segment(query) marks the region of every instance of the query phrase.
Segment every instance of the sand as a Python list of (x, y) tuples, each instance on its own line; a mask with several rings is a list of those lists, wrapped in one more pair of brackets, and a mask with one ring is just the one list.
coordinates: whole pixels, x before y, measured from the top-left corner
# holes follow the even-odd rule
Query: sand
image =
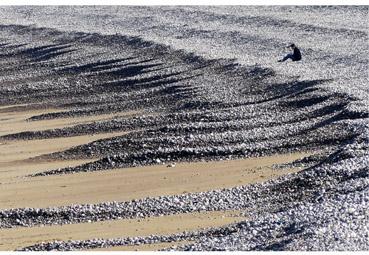
[[(261, 182), (301, 170), (296, 168), (292, 169), (273, 169), (271, 165), (289, 162), (311, 154), (307, 152), (270, 156), (266, 157), (210, 162), (180, 163), (173, 167), (163, 165), (118, 169), (87, 173), (81, 173), (57, 176), (26, 177), (27, 175), (51, 169), (82, 164), (92, 160), (78, 160), (48, 161), (41, 158), (29, 161), (30, 158), (63, 150), (100, 139), (121, 135), (126, 132), (116, 132), (52, 139), (43, 139), (28, 141), (12, 141), (0, 142), (0, 209), (28, 207), (45, 207), (87, 203), (95, 203), (113, 201), (125, 201), (134, 199), (212, 190)], [(22, 247), (43, 241), (98, 238), (113, 238), (131, 236), (143, 236), (153, 234), (168, 234), (208, 227), (225, 225), (243, 219), (234, 212), (205, 212), (159, 217), (153, 217), (142, 220), (121, 220), (67, 225), (26, 228), (0, 229), (0, 250), (8, 250)], [(36, 114), (59, 111), (58, 109), (28, 110), (23, 107), (2, 107), (0, 113), (0, 135), (29, 130), (41, 130), (47, 128), (57, 128), (87, 121), (93, 121), (110, 116), (103, 116), (27, 122), (26, 119)], [(135, 246), (127, 247), (112, 247), (107, 250), (152, 250), (165, 248), (174, 245), (163, 243), (139, 247)]]
[[(77, 165), (91, 161), (92, 160), (46, 161), (38, 160), (34, 162), (28, 159), (47, 154), (65, 150), (75, 146), (92, 142), (98, 140), (126, 134), (128, 132), (113, 132), (90, 135), (86, 135), (62, 138), (28, 140), (0, 141), (0, 184), (10, 178), (23, 176), (34, 173), (51, 169)], [(51, 120), (33, 121), (27, 121), (27, 118), (38, 114), (63, 111), (66, 109), (55, 109), (27, 110), (23, 104), (17, 106), (2, 106), (0, 113), (0, 136), (12, 133), (27, 131), (43, 130), (53, 128), (61, 128), (67, 126), (71, 126), (80, 123), (86, 123), (115, 117), (116, 116), (130, 116), (137, 112), (131, 112), (112, 114), (107, 114), (77, 118), (67, 118)]]
[[(146, 236), (153, 234), (158, 234), (165, 235), (198, 229), (225, 225), (239, 221), (246, 218), (239, 215), (238, 211), (226, 211), (224, 212), (202, 212), (164, 216), (160, 217), (151, 217), (143, 219), (130, 219), (79, 224), (50, 226), (27, 228), (0, 229), (0, 250), (12, 250), (44, 241), (63, 240), (63, 241), (72, 240), (83, 240), (97, 238), (118, 238), (123, 237)], [(136, 249), (139, 247), (126, 247), (129, 249)], [(113, 247), (107, 250), (124, 248)], [(150, 248), (154, 249), (155, 246)]]
[(271, 168), (272, 164), (288, 162), (303, 156), (299, 153), (259, 158), (213, 162), (185, 163), (177, 164), (175, 168), (164, 165), (120, 169), (105, 171), (54, 176), (47, 176), (24, 178), (20, 182), (4, 183), (0, 186), (0, 209), (19, 207), (42, 207), (68, 205), (78, 203), (97, 203), (107, 201), (123, 201), (151, 196), (170, 195), (188, 192), (198, 192), (221, 188), (244, 185), (264, 181), (285, 174), (298, 171), (299, 169), (276, 170)]
[(139, 114), (139, 111), (133, 111), (110, 114), (102, 114), (98, 115), (84, 116), (72, 118), (60, 118), (48, 120), (26, 121), (30, 117), (46, 113), (51, 113), (64, 111), (67, 109), (52, 109), (30, 110), (9, 107), (7, 108), (3, 108), (0, 112), (0, 136), (16, 133), (27, 131), (38, 131), (68, 127), (80, 124), (83, 124), (111, 119), (119, 117), (127, 117)]

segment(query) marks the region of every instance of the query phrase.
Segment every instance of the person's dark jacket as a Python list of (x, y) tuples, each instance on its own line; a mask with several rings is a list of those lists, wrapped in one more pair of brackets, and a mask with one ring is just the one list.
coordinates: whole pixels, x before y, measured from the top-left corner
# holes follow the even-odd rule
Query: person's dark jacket
[(300, 50), (296, 47), (294, 49), (293, 55), (293, 59), (291, 60), (296, 61), (302, 60), (301, 59), (301, 54)]

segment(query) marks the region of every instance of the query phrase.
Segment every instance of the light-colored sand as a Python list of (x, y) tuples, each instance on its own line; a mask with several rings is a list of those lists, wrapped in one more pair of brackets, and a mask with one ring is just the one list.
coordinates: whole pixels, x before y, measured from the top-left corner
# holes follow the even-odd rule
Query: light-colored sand
[[(134, 219), (130, 219), (79, 224), (38, 227), (28, 228), (0, 229), (0, 250), (12, 250), (44, 241), (63, 240), (63, 241), (72, 240), (83, 240), (95, 238), (117, 238), (122, 237), (145, 236), (153, 234), (165, 235), (203, 228), (221, 226), (245, 219), (236, 211), (227, 211), (225, 212), (207, 212), (172, 215), (160, 217), (152, 217), (140, 220)], [(115, 247), (114, 250), (125, 249), (122, 247)], [(152, 249), (154, 251), (155, 245)]]
[(21, 182), (25, 181), (24, 177), (30, 174), (38, 172), (46, 171), (50, 169), (54, 169), (63, 167), (74, 166), (80, 165), (94, 160), (83, 160), (53, 161), (49, 162), (45, 161), (30, 161), (24, 160), (26, 161), (16, 161), (10, 162), (0, 163), (0, 191), (2, 185), (6, 183), (14, 183)]
[(86, 135), (70, 137), (56, 138), (51, 139), (31, 140), (23, 140), (0, 142), (0, 163), (3, 163), (15, 161), (19, 161), (46, 154), (65, 150), (72, 147), (92, 142), (101, 139), (127, 134), (127, 132), (113, 132), (111, 133), (107, 133), (92, 135)]
[[(3, 107), (0, 112), (0, 136), (15, 133), (26, 131), (30, 131), (41, 130), (47, 129), (47, 127), (44, 128), (42, 124), (36, 123), (39, 121), (32, 122), (26, 120), (33, 116), (45, 113), (52, 113), (64, 111), (66, 109), (40, 109), (36, 110), (34, 109), (28, 110), (24, 106), (20, 107), (14, 107), (8, 106), (10, 107)], [(47, 124), (43, 123), (44, 125)]]
[[(9, 181), (9, 178), (24, 176), (35, 173), (52, 169), (60, 168), (68, 166), (73, 166), (89, 162), (94, 160), (79, 160), (57, 161), (52, 161), (50, 162), (38, 160), (34, 161), (28, 159), (41, 155), (65, 150), (75, 146), (92, 142), (97, 140), (126, 134), (128, 132), (113, 132), (115, 133), (110, 133), (61, 138), (42, 140), (20, 141), (8, 141), (4, 143), (0, 143), (0, 183)], [(1, 184), (0, 189), (2, 189)]]
[(18, 104), (14, 105), (8, 105), (0, 106), (0, 110), (1, 112), (5, 112), (14, 111), (12, 112), (19, 110), (24, 111), (24, 109), (30, 106), (34, 106), (34, 104)]
[[(41, 207), (56, 206), (85, 203), (94, 203), (110, 201), (124, 201), (140, 198), (204, 191), (265, 181), (272, 178), (289, 173), (298, 171), (300, 169), (277, 170), (270, 168), (274, 164), (286, 163), (310, 154), (308, 153), (297, 153), (250, 159), (210, 162), (184, 163), (178, 164), (174, 167), (169, 167), (162, 165), (66, 175), (31, 178), (25, 176), (30, 174), (47, 170), (86, 163), (89, 160), (69, 161), (46, 161), (42, 159), (29, 161), (29, 158), (67, 149), (71, 147), (101, 139), (126, 134), (123, 132), (98, 134), (98, 135), (27, 141), (12, 141), (0, 142), (0, 209), (4, 209), (24, 207)], [(224, 225), (243, 219), (232, 212), (211, 212), (148, 218), (140, 221), (134, 220), (123, 220), (56, 226), (51, 226), (28, 228), (0, 229), (0, 250), (6, 250), (18, 248), (44, 241), (76, 239), (105, 238), (113, 238), (131, 236), (144, 236), (152, 234), (167, 234), (207, 227)], [(90, 118), (51, 120), (32, 122), (26, 122), (25, 119), (48, 110), (32, 110), (26, 113), (23, 106), (15, 108), (2, 108), (0, 115), (0, 134), (12, 133), (29, 130), (40, 130), (96, 120), (103, 117)], [(162, 243), (137, 247), (112, 247), (107, 250), (156, 250), (174, 245)]]
[(38, 115), (45, 113), (57, 112), (64, 111), (59, 109), (45, 109), (43, 110), (17, 111), (0, 112), (0, 136), (16, 133), (27, 131), (36, 131), (61, 128), (68, 127), (80, 124), (84, 124), (89, 123), (96, 121), (101, 121), (121, 117), (126, 117), (138, 114), (139, 112), (134, 111), (111, 114), (104, 114), (98, 115), (86, 116), (75, 118), (64, 118), (47, 120), (33, 121), (25, 121), (29, 118), (33, 116)]
[[(22, 176), (42, 171), (85, 163), (92, 160), (86, 160), (55, 162), (46, 162), (44, 161), (32, 162), (27, 159), (42, 155), (65, 150), (72, 147), (98, 140), (126, 134), (128, 132), (112, 132), (93, 135), (86, 135), (62, 138), (33, 140), (27, 141), (20, 140), (8, 141), (0, 141), (0, 183), (4, 182), (13, 177)], [(26, 121), (26, 119), (37, 114), (62, 111), (66, 109), (53, 109), (27, 110), (26, 105), (18, 105), (16, 106), (2, 106), (0, 114), (0, 136), (5, 134), (26, 131), (43, 130), (51, 128), (60, 128), (67, 126), (94, 121), (111, 118), (115, 116), (126, 116), (137, 113), (131, 112), (115, 114), (108, 114), (76, 118), (68, 118), (52, 120), (36, 121), (32, 122)]]
[(41, 207), (67, 205), (77, 203), (96, 203), (106, 201), (123, 201), (151, 196), (178, 194), (186, 192), (196, 192), (259, 182), (263, 181), (298, 170), (299, 169), (277, 170), (271, 168), (271, 164), (288, 162), (301, 157), (305, 154), (297, 153), (267, 157), (214, 162), (182, 163), (172, 168), (165, 165), (120, 169), (107, 171), (84, 173), (56, 176), (47, 176), (28, 178), (21, 182), (0, 185), (0, 208), (21, 207)]

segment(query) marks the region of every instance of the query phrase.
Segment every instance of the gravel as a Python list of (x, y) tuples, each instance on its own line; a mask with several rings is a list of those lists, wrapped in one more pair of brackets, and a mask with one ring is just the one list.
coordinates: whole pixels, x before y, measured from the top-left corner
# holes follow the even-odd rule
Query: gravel
[[(126, 135), (100, 140), (64, 151), (41, 156), (48, 159), (100, 158), (94, 162), (74, 167), (48, 170), (31, 176), (66, 174), (156, 164), (172, 165), (184, 161), (221, 160), (251, 157), (298, 151), (317, 151), (315, 155), (279, 167), (302, 166), (304, 171), (260, 184), (212, 191), (129, 201), (47, 208), (16, 208), (0, 211), (0, 228), (8, 228), (96, 221), (126, 218), (135, 218), (201, 211), (240, 209), (249, 219), (226, 227), (168, 236), (137, 237), (129, 239), (90, 240), (44, 243), (24, 248), (28, 250), (73, 250), (120, 245), (186, 240), (193, 240), (191, 244), (170, 248), (180, 250), (369, 250), (368, 205), (369, 136), (368, 57), (367, 30), (368, 6), (292, 7), (279, 6), (267, 7), (103, 7), (0, 7), (0, 39), (1, 71), (0, 105), (19, 104), (34, 104), (35, 109), (46, 107), (69, 107), (68, 111), (32, 116), (29, 121), (91, 115), (135, 110), (143, 113), (136, 116), (106, 120), (59, 129), (17, 133), (0, 137), (0, 141), (42, 139), (117, 131), (130, 131)], [(279, 56), (285, 53), (286, 40), (293, 40), (302, 49), (303, 59), (300, 63), (275, 63)]]

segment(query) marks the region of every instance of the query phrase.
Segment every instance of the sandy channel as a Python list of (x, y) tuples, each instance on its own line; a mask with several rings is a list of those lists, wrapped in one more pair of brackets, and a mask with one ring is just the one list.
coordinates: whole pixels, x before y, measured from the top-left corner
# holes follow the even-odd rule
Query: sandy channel
[[(83, 164), (90, 160), (84, 160), (46, 161), (41, 159), (36, 161), (29, 161), (29, 158), (67, 149), (71, 147), (101, 139), (125, 134), (125, 132), (112, 133), (41, 140), (23, 141), (7, 141), (0, 144), (0, 209), (28, 207), (45, 207), (87, 203), (95, 203), (111, 201), (125, 201), (134, 199), (212, 190), (250, 184), (265, 181), (283, 175), (299, 171), (301, 169), (274, 169), (271, 165), (289, 162), (311, 154), (307, 152), (269, 156), (265, 157), (211, 162), (179, 163), (172, 167), (163, 165), (118, 169), (106, 171), (56, 176), (30, 177), (24, 177), (29, 174), (62, 167)], [(11, 250), (44, 241), (61, 240), (83, 240), (93, 238), (114, 238), (132, 236), (143, 236), (153, 234), (168, 234), (208, 227), (225, 225), (245, 219), (233, 211), (226, 212), (209, 212), (153, 217), (141, 220), (122, 220), (55, 226), (7, 229), (0, 229), (0, 250)], [(101, 116), (82, 118), (70, 118), (59, 120), (50, 120), (30, 122), (25, 120), (35, 114), (35, 110), (27, 111), (20, 110), (8, 111), (12, 108), (6, 108), (0, 114), (1, 134), (31, 130), (41, 130), (47, 127), (57, 128), (85, 121), (97, 121)], [(107, 250), (154, 250), (168, 247), (174, 244), (156, 244), (139, 247), (135, 246), (127, 247), (111, 247)], [(42, 111), (37, 110), (37, 115)]]
[[(151, 217), (143, 219), (129, 219), (110, 221), (66, 225), (62, 225), (27, 228), (0, 229), (0, 250), (13, 250), (41, 242), (50, 242), (56, 240), (60, 241), (77, 240), (84, 240), (98, 238), (119, 238), (141, 236), (146, 236), (154, 234), (159, 235), (168, 235), (181, 232), (211, 227), (216, 227), (236, 222), (246, 218), (240, 215), (240, 212), (234, 211), (218, 211), (216, 212), (199, 212), (193, 213), (172, 215), (159, 217)], [(127, 249), (137, 249), (137, 247), (124, 247)], [(110, 247), (107, 249), (114, 249), (114, 247)]]

